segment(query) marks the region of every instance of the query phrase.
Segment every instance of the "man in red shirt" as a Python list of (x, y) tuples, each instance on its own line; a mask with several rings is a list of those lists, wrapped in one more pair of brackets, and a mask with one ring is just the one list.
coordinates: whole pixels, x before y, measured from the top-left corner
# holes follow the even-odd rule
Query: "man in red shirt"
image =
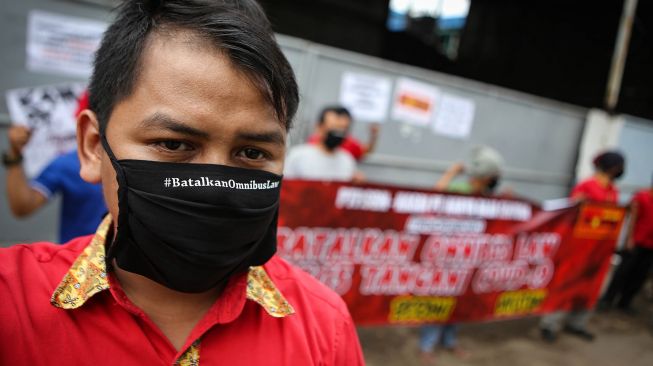
[(349, 134), (352, 122), (352, 117), (350, 113), (346, 108), (339, 106), (330, 106), (322, 109), (319, 115), (315, 133), (309, 137), (307, 142), (311, 144), (317, 144), (327, 137), (328, 133), (324, 126), (331, 125), (331, 120), (340, 119), (346, 120), (346, 134), (343, 140), (340, 142), (339, 147), (350, 153), (356, 161), (361, 161), (364, 157), (375, 149), (378, 138), (379, 130), (379, 126), (375, 123), (370, 125), (369, 134), (369, 141), (366, 145), (362, 143)]
[[(614, 151), (607, 151), (596, 156), (593, 162), (596, 171), (593, 176), (577, 184), (570, 193), (571, 199), (598, 201), (616, 204), (618, 200), (618, 191), (614, 183), (618, 179), (624, 174), (625, 160), (621, 153)], [(543, 316), (540, 323), (541, 337), (547, 342), (554, 342), (561, 327), (566, 332), (587, 341), (593, 341), (595, 337), (587, 328), (592, 312), (586, 309), (576, 310), (570, 312), (560, 311)]]
[(5, 365), (362, 365), (363, 359), (353, 322), (341, 298), (305, 273), (275, 256), (277, 217), (287, 131), (298, 104), (297, 87), (292, 69), (276, 44), (268, 20), (254, 0), (208, 2), (187, 0), (151, 1), (124, 1), (98, 50), (89, 90), (90, 108), (79, 114), (77, 136), (82, 178), (91, 183), (102, 182), (109, 213), (94, 235), (75, 239), (62, 246), (46, 243), (19, 245), (0, 250), (0, 324), (0, 364)]
[(613, 306), (615, 302), (618, 309), (629, 314), (636, 313), (631, 304), (633, 299), (645, 282), (653, 265), (653, 183), (650, 188), (638, 191), (633, 197), (630, 204), (631, 212), (631, 225), (626, 246), (627, 254), (616, 271), (607, 290), (600, 303), (600, 308), (605, 310)]
[(596, 156), (593, 162), (595, 168), (595, 172), (593, 176), (577, 184), (571, 191), (570, 197), (574, 199), (596, 201), (614, 203), (618, 203), (618, 191), (613, 182), (620, 178), (624, 172), (625, 161), (621, 153), (614, 151), (607, 151)]

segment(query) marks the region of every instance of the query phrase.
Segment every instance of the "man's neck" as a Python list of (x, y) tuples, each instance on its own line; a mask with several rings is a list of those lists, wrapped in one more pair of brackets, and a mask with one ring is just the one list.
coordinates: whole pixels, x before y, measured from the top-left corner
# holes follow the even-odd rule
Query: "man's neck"
[(482, 195), (486, 194), (486, 187), (484, 183), (480, 180), (474, 177), (473, 177), (468, 180), (471, 187), (471, 194)]
[(611, 180), (609, 175), (603, 172), (599, 172), (595, 173), (594, 177), (599, 184), (603, 187), (607, 187), (611, 184)]
[(214, 303), (223, 290), (225, 286), (200, 293), (183, 293), (169, 289), (143, 276), (120, 269), (114, 261), (114, 273), (127, 297), (153, 321), (168, 338), (177, 350), (181, 348), (193, 329)]
[(323, 143), (319, 143), (317, 146), (322, 152), (328, 155), (334, 155), (336, 152), (338, 148), (330, 149), (326, 147)]

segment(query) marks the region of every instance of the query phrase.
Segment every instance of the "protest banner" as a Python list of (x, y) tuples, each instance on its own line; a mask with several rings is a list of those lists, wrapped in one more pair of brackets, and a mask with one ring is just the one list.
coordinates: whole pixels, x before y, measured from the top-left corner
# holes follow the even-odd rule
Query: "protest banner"
[(35, 177), (53, 159), (62, 154), (76, 148), (76, 119), (75, 112), (78, 107), (78, 99), (85, 90), (85, 85), (81, 83), (64, 83), (60, 84), (7, 90), (6, 95), (6, 100), (13, 124), (27, 127), (31, 129), (32, 133), (30, 140), (23, 152), (25, 173), (30, 178)]
[(625, 215), (624, 208), (604, 204), (587, 203), (553, 211), (545, 211), (526, 200), (469, 196), (378, 185), (356, 185), (303, 181), (283, 181), (278, 232), (278, 249), (281, 256), (306, 270), (341, 295), (347, 304), (355, 322), (360, 325), (405, 324), (468, 322), (513, 318), (565, 309), (591, 308), (595, 303)]

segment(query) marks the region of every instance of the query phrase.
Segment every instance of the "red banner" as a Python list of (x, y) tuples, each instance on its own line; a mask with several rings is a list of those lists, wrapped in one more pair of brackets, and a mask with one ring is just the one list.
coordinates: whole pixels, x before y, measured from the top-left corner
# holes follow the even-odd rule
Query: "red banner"
[(465, 322), (512, 318), (564, 309), (592, 308), (596, 300), (625, 215), (624, 208), (604, 204), (590, 203), (554, 211), (545, 211), (525, 200), (469, 196), (377, 185), (356, 185), (301, 181), (283, 181), (278, 234), (279, 254), (304, 269), (340, 294), (346, 302), (355, 321), (360, 325)]

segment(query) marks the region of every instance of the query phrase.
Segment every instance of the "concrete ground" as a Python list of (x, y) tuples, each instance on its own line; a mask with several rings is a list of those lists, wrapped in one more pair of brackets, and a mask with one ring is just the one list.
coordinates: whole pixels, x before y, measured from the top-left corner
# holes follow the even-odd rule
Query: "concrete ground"
[[(594, 342), (587, 342), (570, 335), (562, 333), (554, 344), (546, 344), (541, 340), (538, 328), (538, 318), (479, 324), (462, 325), (459, 334), (459, 343), (470, 354), (468, 359), (462, 361), (448, 351), (437, 351), (435, 361), (430, 365), (465, 365), (484, 366), (488, 365), (569, 366), (653, 366), (653, 301), (639, 298), (636, 304), (639, 311), (637, 316), (628, 316), (615, 311), (594, 314), (589, 327), (596, 335)], [(397, 327), (360, 327), (359, 333), (367, 365), (372, 366), (396, 366), (423, 365), (418, 354), (418, 329)]]

